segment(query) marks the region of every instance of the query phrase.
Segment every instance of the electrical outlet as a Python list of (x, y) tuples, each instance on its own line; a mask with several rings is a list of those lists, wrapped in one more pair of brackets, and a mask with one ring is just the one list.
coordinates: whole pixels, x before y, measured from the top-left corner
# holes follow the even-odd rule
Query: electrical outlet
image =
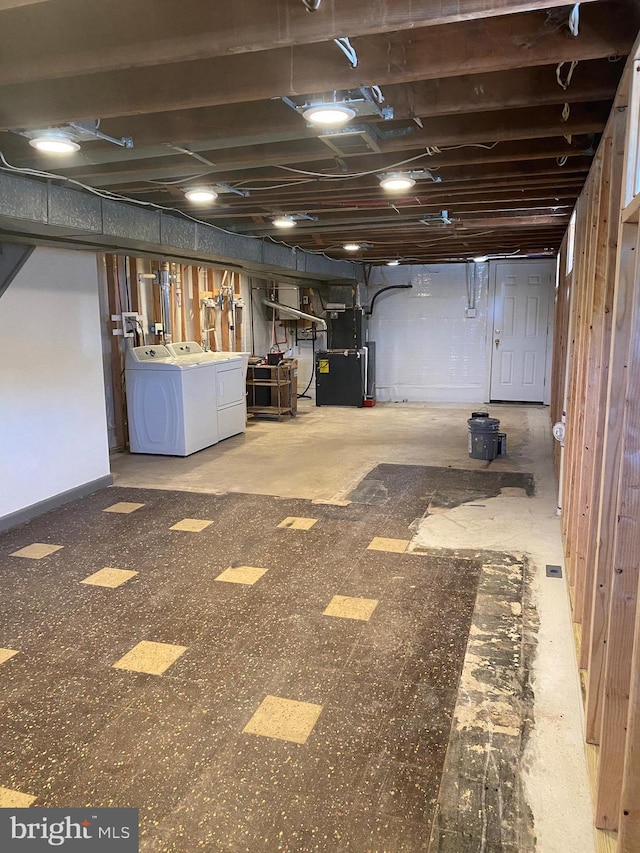
[(476, 309), (474, 308), (467, 308), (466, 311), (466, 317), (469, 318), (475, 318), (476, 316)]
[(160, 323), (152, 323), (151, 326), (150, 330), (151, 334), (160, 335), (163, 333), (163, 325)]
[(122, 312), (121, 317), (123, 336), (126, 338), (133, 338), (138, 327), (138, 323), (143, 319), (142, 316), (135, 312)]

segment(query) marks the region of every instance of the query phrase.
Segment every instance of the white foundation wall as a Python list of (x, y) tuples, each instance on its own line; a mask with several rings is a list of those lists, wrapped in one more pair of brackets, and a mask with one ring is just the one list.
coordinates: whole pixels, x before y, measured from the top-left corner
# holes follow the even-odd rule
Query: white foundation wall
[(44, 248), (36, 248), (0, 300), (0, 519), (41, 502), (109, 475), (109, 463), (96, 256), (91, 253)]
[[(314, 366), (314, 352), (326, 348), (326, 334), (318, 330), (315, 344), (310, 340), (300, 340), (296, 343), (295, 334), (276, 320), (275, 329), (273, 322), (268, 316), (271, 312), (261, 301), (268, 296), (269, 290), (266, 280), (250, 279), (250, 297), (247, 303), (251, 311), (245, 323), (250, 325), (250, 334), (249, 347), (256, 356), (263, 356), (279, 347), (282, 351), (286, 352), (293, 348), (298, 361), (298, 394), (306, 390), (306, 395), (315, 399), (315, 384), (313, 380)], [(299, 288), (294, 285), (278, 284), (280, 297), (287, 304), (306, 310), (305, 306), (300, 306)]]
[(367, 288), (360, 288), (363, 304), (369, 305), (375, 292), (387, 285), (413, 284), (411, 289), (386, 292), (377, 299), (369, 325), (369, 338), (376, 343), (376, 377), (377, 399), (381, 401), (460, 402), (483, 402), (488, 392), (487, 320), (489, 308), (488, 287), (488, 262), (478, 265), (474, 319), (465, 315), (468, 302), (466, 264), (400, 266), (396, 268), (374, 268)]

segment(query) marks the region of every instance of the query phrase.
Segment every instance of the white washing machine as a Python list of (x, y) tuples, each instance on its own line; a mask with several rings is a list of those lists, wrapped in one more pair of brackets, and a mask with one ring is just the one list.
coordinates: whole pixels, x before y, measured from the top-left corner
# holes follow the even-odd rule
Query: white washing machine
[(246, 431), (246, 372), (250, 353), (220, 352), (205, 351), (196, 341), (170, 343), (166, 347), (179, 363), (206, 363), (215, 365), (216, 379), (214, 394), (216, 402), (218, 429), (218, 441)]
[(130, 451), (134, 453), (186, 456), (217, 443), (219, 439), (216, 399), (211, 390), (216, 384), (216, 365), (212, 362), (186, 363), (175, 358), (164, 345), (131, 348), (127, 353), (126, 370), (126, 389), (129, 423)]

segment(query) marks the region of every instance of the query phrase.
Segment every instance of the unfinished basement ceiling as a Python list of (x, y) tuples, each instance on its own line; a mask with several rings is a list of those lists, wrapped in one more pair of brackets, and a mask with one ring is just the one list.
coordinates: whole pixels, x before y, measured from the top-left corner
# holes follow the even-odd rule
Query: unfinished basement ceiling
[[(450, 261), (491, 254), (555, 255), (603, 131), (623, 67), (640, 25), (639, 5), (632, 1), (574, 3), (467, 0), (452, 3), (423, 0), (171, 0), (0, 0), (0, 149), (11, 166), (52, 172), (92, 187), (178, 210), (233, 232), (271, 238), (337, 258), (350, 257), (372, 263)], [(82, 133), (81, 150), (71, 155), (45, 155), (29, 146), (29, 137), (15, 132), (39, 130), (98, 119), (100, 132), (114, 138), (132, 137), (132, 149)], [(359, 113), (337, 133), (312, 128), (294, 106), (348, 95)], [(417, 183), (405, 193), (390, 195), (378, 183), (383, 172), (411, 170)], [(200, 208), (184, 199), (186, 187), (210, 185), (220, 194), (214, 204)], [(271, 224), (274, 215), (295, 215), (296, 226), (285, 233)], [(351, 241), (366, 245), (351, 256), (342, 247)]]

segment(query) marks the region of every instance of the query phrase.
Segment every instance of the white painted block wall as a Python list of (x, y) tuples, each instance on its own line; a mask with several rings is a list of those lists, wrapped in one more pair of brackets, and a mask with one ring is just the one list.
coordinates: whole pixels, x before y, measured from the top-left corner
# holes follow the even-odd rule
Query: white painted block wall
[(0, 299), (0, 518), (109, 475), (109, 464), (101, 342), (96, 255), (90, 253), (44, 248), (37, 248)]
[(486, 337), (488, 305), (488, 264), (481, 264), (476, 303), (476, 318), (466, 317), (467, 297), (466, 269), (464, 264), (374, 268), (369, 286), (361, 289), (363, 303), (368, 304), (376, 290), (385, 285), (413, 283), (412, 290), (389, 291), (377, 299), (369, 327), (369, 338), (376, 343), (377, 399), (381, 401), (462, 402), (483, 402), (487, 388), (487, 362)]

